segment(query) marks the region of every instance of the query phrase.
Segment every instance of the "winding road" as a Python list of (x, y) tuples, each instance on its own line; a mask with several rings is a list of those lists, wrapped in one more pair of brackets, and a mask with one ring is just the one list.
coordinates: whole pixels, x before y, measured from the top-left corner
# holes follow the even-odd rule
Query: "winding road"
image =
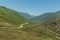
[(26, 25), (29, 23), (27, 22), (22, 24), (18, 27), (0, 27), (1, 28), (23, 28), (25, 24)]
[(25, 24), (26, 25), (29, 23), (27, 22), (22, 24), (21, 23), (20, 27), (17, 28), (23, 28)]

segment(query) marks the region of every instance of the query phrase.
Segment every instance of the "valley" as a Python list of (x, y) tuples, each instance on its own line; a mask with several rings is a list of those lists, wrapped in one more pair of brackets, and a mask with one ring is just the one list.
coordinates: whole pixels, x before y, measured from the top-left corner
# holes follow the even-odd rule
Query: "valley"
[(22, 12), (18, 12), (12, 9), (2, 6), (0, 6), (0, 40), (60, 40), (60, 11), (48, 13), (43, 13), (45, 14), (33, 17), (28, 14)]

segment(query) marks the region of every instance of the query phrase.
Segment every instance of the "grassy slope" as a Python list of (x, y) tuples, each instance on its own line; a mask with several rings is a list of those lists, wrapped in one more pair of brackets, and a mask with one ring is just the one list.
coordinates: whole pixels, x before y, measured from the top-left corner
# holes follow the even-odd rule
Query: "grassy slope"
[[(26, 31), (20, 30), (22, 29), (14, 28), (0, 28), (0, 40), (39, 40), (40, 38), (36, 36), (31, 33), (29, 33)], [(4, 26), (2, 25), (1, 24), (5, 24), (5, 26), (7, 22), (8, 23), (15, 25), (19, 25), (25, 23), (26, 21), (25, 22), (26, 18), (25, 20), (21, 15), (17, 14), (19, 13), (15, 11), (2, 6), (0, 6), (0, 22), (0, 26)], [(30, 25), (35, 24), (29, 21), (29, 22)], [(28, 20), (27, 19), (27, 21), (28, 21)]]
[[(6, 40), (51, 40), (49, 39), (56, 40), (60, 40), (60, 34), (58, 33), (57, 33), (51, 29), (48, 29), (50, 28), (43, 26), (45, 25), (41, 26), (43, 25), (35, 25), (33, 26), (27, 26), (21, 29), (17, 28), (0, 28), (0, 40), (3, 40), (1, 39)], [(50, 25), (50, 27), (51, 27), (51, 26)], [(54, 28), (53, 27), (53, 29), (54, 29)]]
[(11, 9), (5, 8), (7, 7), (0, 6), (0, 20), (1, 22), (5, 22), (15, 25), (19, 25), (27, 21), (25, 21), (26, 19), (22, 17), (19, 13)]

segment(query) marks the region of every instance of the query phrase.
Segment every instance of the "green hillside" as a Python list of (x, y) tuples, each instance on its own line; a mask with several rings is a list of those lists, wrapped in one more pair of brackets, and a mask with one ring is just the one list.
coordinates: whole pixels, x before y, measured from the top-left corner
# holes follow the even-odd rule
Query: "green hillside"
[(0, 6), (0, 20), (1, 26), (4, 22), (6, 26), (7, 25), (19, 25), (27, 21), (26, 20), (23, 16), (22, 16), (16, 11), (2, 6)]
[[(42, 24), (40, 25), (28, 26), (25, 27), (21, 29), (19, 28), (0, 28), (0, 40), (60, 40), (60, 36), (59, 32), (55, 30), (56, 28), (56, 27), (52, 25), (50, 25), (50, 24), (46, 26)], [(53, 27), (54, 27), (55, 27), (54, 29)], [(52, 31), (52, 27), (53, 29)], [(49, 27), (51, 28), (48, 28)], [(57, 34), (57, 32), (58, 32), (58, 33)]]
[(38, 25), (27, 27), (24, 29), (22, 30), (29, 32), (27, 33), (32, 33), (34, 35), (38, 37), (40, 37), (40, 39), (38, 40), (60, 40), (60, 19), (54, 19), (54, 20), (40, 24)]

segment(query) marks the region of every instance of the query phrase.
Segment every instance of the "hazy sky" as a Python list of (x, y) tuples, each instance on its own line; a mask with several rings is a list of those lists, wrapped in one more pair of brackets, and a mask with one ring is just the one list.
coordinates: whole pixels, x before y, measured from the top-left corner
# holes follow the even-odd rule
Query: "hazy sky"
[(47, 12), (52, 12), (60, 10), (60, 0), (0, 0), (0, 5), (5, 6), (7, 7), (15, 10), (24, 12), (28, 13), (32, 15), (37, 15)]

